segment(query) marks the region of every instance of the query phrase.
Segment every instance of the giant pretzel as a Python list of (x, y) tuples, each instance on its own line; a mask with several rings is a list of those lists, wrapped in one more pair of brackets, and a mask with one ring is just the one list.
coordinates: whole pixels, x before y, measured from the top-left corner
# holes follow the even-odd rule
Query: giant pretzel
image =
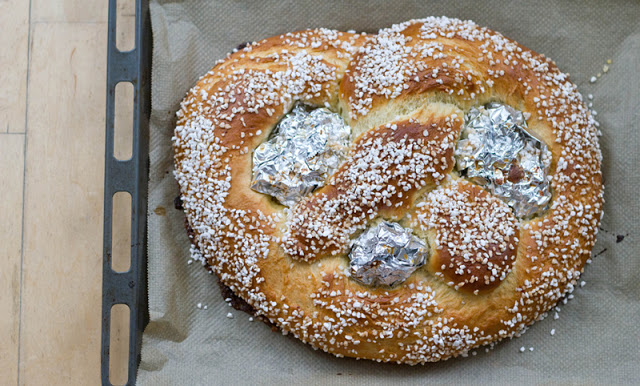
[[(476, 347), (513, 336), (541, 317), (574, 285), (591, 253), (602, 212), (601, 156), (594, 122), (574, 84), (548, 59), (495, 32), (465, 20), (430, 18), (397, 24), (372, 36), (320, 29), (284, 34), (254, 43), (229, 55), (201, 78), (182, 103), (174, 138), (176, 174), (197, 253), (213, 269), (223, 283), (276, 326), (315, 347), (336, 355), (413, 364), (436, 361), (463, 354)], [(468, 110), (495, 100), (524, 112), (530, 132), (546, 143), (553, 156), (550, 169), (552, 196), (550, 207), (541, 215), (528, 220), (518, 219), (503, 201), (455, 172), (453, 153)], [(323, 186), (289, 209), (250, 188), (253, 153), (298, 100), (340, 113), (352, 129), (352, 145), (343, 163)], [(428, 262), (397, 287), (364, 286), (348, 276), (350, 240), (382, 219), (401, 223), (431, 246)]]

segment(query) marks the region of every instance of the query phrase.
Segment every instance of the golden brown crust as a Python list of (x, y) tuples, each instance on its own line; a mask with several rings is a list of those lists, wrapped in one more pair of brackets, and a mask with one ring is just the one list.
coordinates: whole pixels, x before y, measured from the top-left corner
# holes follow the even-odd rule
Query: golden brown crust
[(435, 190), (428, 194), (426, 200), (416, 208), (417, 225), (432, 233), (434, 250), (430, 260), (430, 271), (442, 277), (455, 288), (476, 294), (493, 289), (499, 285), (511, 270), (516, 257), (518, 238), (518, 222), (512, 210), (505, 203), (478, 186), (470, 183), (454, 181), (445, 188)]
[[(294, 258), (306, 261), (312, 261), (320, 257), (345, 253), (351, 236), (358, 230), (364, 228), (377, 218), (400, 219), (413, 204), (419, 192), (443, 180), (454, 166), (453, 148), (459, 135), (462, 119), (447, 120), (430, 109), (422, 109), (414, 113), (411, 117), (369, 130), (354, 141), (351, 151), (347, 159), (324, 187), (295, 207), (283, 243), (286, 252)], [(325, 207), (331, 207), (332, 211), (328, 212)]]
[[(574, 285), (590, 255), (602, 211), (601, 157), (594, 122), (572, 82), (549, 60), (495, 32), (457, 19), (430, 18), (399, 24), (369, 36), (321, 30), (290, 33), (254, 43), (219, 62), (189, 93), (180, 108), (174, 140), (176, 171), (186, 213), (201, 255), (226, 285), (277, 326), (313, 346), (337, 355), (415, 364), (449, 358), (518, 333), (547, 312)], [(525, 113), (530, 132), (545, 142), (553, 154), (550, 173), (553, 196), (549, 210), (540, 217), (524, 221), (509, 215), (501, 201), (452, 173), (452, 153), (465, 112), (490, 101), (504, 102)], [(347, 159), (326, 185), (288, 211), (266, 196), (250, 189), (252, 153), (297, 100), (339, 111), (352, 127), (354, 143)], [(431, 244), (433, 252), (429, 262), (394, 289), (366, 287), (348, 278), (347, 244), (365, 227), (384, 218), (398, 221)], [(460, 252), (466, 230), (477, 242), (468, 257)], [(446, 211), (454, 204), (471, 212), (468, 220)], [(385, 190), (384, 197), (354, 195), (353, 187), (372, 192)], [(320, 207), (328, 202), (340, 204), (342, 212), (321, 212)], [(486, 232), (488, 216), (497, 221), (498, 232)], [(474, 260), (475, 252), (491, 254), (489, 259)], [(473, 260), (472, 266), (459, 269), (465, 258)], [(449, 228), (441, 221), (462, 218)], [(518, 179), (518, 170), (511, 171), (508, 178)], [(352, 215), (367, 208), (364, 217)], [(368, 167), (358, 169), (359, 162), (368, 162)], [(377, 175), (368, 181), (361, 175)]]

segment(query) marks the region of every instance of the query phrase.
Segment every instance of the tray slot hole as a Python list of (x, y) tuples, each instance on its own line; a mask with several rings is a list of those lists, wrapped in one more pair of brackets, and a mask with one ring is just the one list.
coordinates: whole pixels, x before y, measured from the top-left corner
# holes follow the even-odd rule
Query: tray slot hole
[(114, 157), (119, 160), (125, 161), (131, 159), (133, 148), (133, 115), (134, 93), (133, 83), (127, 82), (121, 82), (116, 84), (115, 93), (115, 108), (114, 131)]
[(122, 52), (133, 50), (135, 47), (135, 0), (117, 0), (116, 27), (116, 47)]
[(131, 261), (131, 230), (132, 202), (131, 195), (127, 192), (116, 192), (113, 197), (112, 218), (112, 269), (117, 272), (125, 272), (130, 269)]
[(109, 361), (109, 380), (112, 385), (125, 385), (128, 380), (129, 341), (130, 321), (130, 310), (127, 304), (114, 304), (111, 309), (110, 332)]

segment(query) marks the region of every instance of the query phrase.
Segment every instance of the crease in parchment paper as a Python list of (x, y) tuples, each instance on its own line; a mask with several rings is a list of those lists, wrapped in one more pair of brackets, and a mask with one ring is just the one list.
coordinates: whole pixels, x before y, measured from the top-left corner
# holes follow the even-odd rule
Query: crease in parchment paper
[[(150, 322), (144, 333), (138, 384), (274, 384), (294, 380), (312, 383), (399, 383), (492, 383), (501, 382), (536, 383), (640, 383), (639, 372), (634, 369), (640, 358), (638, 347), (640, 304), (640, 258), (635, 250), (640, 234), (638, 189), (640, 185), (640, 91), (640, 2), (602, 2), (506, 1), (477, 2), (357, 1), (346, 2), (288, 1), (208, 1), (204, 0), (162, 1), (151, 1), (153, 47), (148, 238), (148, 278)], [(589, 94), (602, 129), (603, 171), (605, 179), (605, 213), (592, 261), (579, 281), (587, 283), (573, 292), (573, 299), (551, 311), (545, 320), (535, 323), (523, 336), (497, 344), (493, 350), (477, 349), (477, 355), (414, 367), (338, 358), (315, 350), (293, 338), (276, 333), (259, 321), (250, 322), (247, 314), (232, 309), (221, 298), (215, 278), (197, 263), (187, 265), (189, 244), (184, 227), (184, 214), (172, 206), (178, 190), (173, 174), (171, 138), (180, 101), (199, 78), (238, 44), (305, 28), (321, 27), (371, 32), (413, 18), (443, 15), (473, 20), (554, 59), (562, 71), (568, 72), (585, 97)], [(165, 207), (165, 216), (153, 213), (158, 206)], [(606, 74), (601, 69), (608, 59), (612, 61)], [(589, 80), (601, 72), (594, 84)]]

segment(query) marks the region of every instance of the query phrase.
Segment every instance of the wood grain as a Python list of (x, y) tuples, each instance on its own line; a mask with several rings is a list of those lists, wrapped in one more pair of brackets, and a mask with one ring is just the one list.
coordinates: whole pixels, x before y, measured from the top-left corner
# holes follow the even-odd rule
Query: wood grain
[(21, 237), (22, 221), (23, 160), (24, 135), (0, 134), (0, 164), (2, 168), (0, 174), (0, 383), (16, 383), (18, 371), (18, 363), (20, 288)]
[[(101, 280), (104, 158), (104, 128), (108, 0), (0, 0), (0, 144), (0, 294), (0, 384), (98, 384), (100, 380)], [(118, 43), (127, 50), (134, 46), (133, 0), (118, 0)], [(131, 119), (131, 106), (118, 101), (115, 112), (123, 123)], [(114, 318), (113, 331), (126, 331), (127, 317)], [(118, 144), (130, 144), (130, 132), (125, 130), (124, 135), (119, 136)], [(125, 381), (126, 372), (115, 372), (115, 380)], [(127, 359), (119, 360), (117, 349), (112, 361), (125, 363)], [(129, 227), (122, 222), (115, 227)]]
[(25, 128), (26, 89), (27, 73), (29, 21), (29, 1), (21, 0), (0, 1), (0, 126), (0, 133), (23, 133)]
[(20, 382), (26, 384), (95, 384), (99, 382), (100, 367), (101, 287), (101, 257), (103, 209), (104, 125), (106, 47), (106, 23), (40, 23), (33, 24), (29, 90), (25, 198), (25, 212), (21, 333)]
[(108, 0), (31, 0), (32, 6), (31, 16), (32, 18), (32, 23), (47, 22), (66, 22), (70, 23), (85, 22), (106, 22), (108, 18)]

